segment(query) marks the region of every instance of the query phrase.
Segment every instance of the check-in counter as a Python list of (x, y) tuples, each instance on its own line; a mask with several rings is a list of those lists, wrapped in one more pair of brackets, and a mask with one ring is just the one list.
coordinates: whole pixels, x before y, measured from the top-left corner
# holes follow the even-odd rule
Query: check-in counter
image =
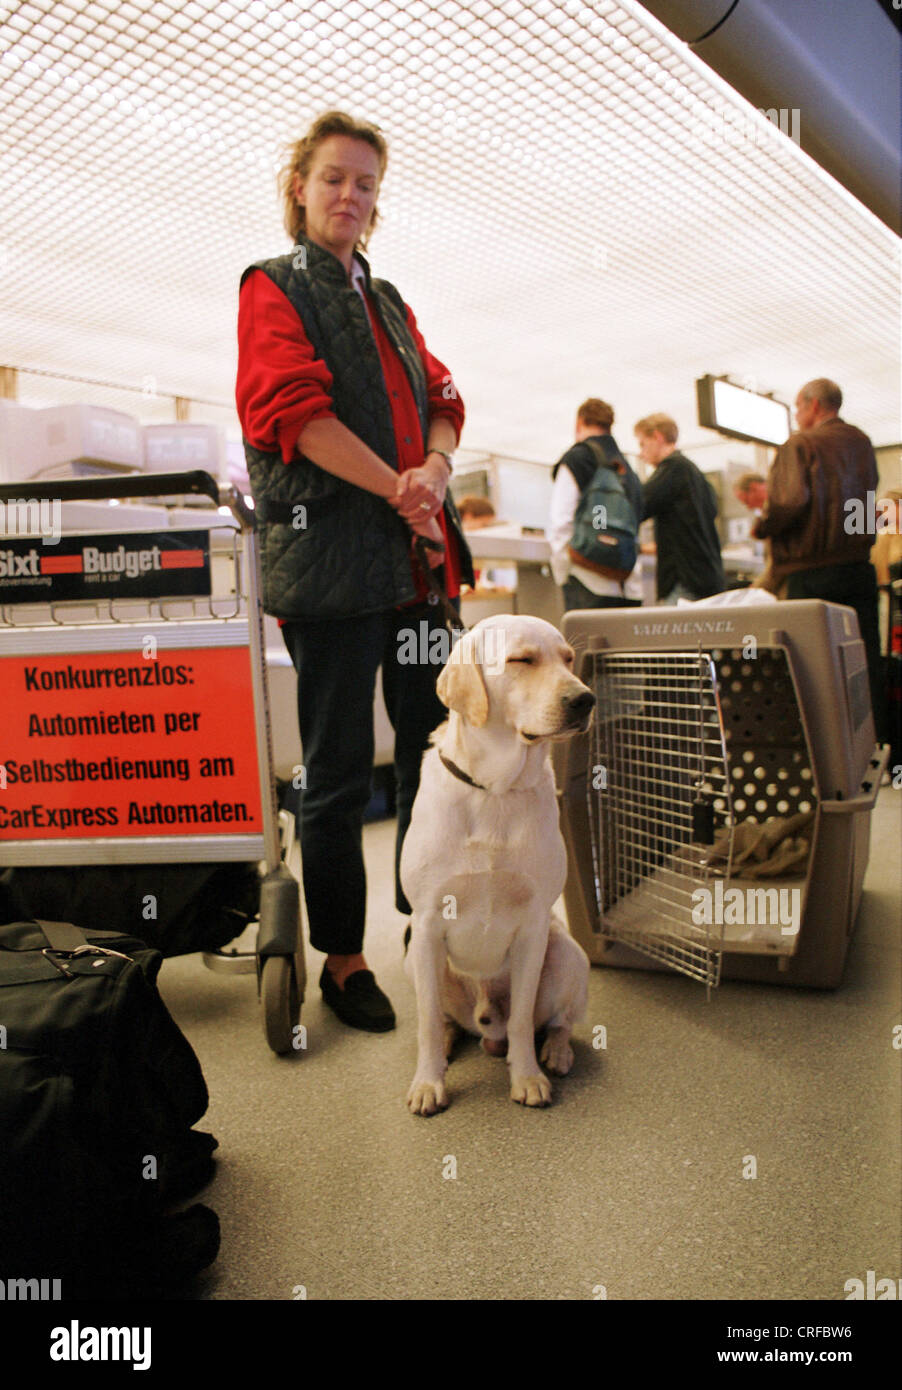
[(490, 613), (476, 612), (479, 605), (491, 605), (491, 611), (527, 614), (540, 617), (558, 626), (564, 613), (562, 591), (553, 579), (550, 567), (550, 545), (544, 536), (531, 534), (521, 535), (514, 534), (515, 527), (504, 526), (488, 527), (468, 532), (467, 541), (473, 557), (474, 566), (480, 573), (497, 569), (511, 571), (515, 582), (510, 592), (477, 589), (462, 599), (462, 615), (467, 626), (472, 626), (471, 613), (475, 622)]
[[(488, 528), (468, 533), (467, 538), (477, 570), (510, 567), (516, 572), (516, 589), (505, 598), (497, 596), (495, 603), (506, 602), (507, 606), (496, 607), (491, 611), (521, 613), (540, 617), (558, 625), (564, 612), (562, 591), (552, 578), (550, 566), (550, 543), (543, 537), (529, 534), (524, 536), (511, 535), (509, 526), (497, 531)], [(735, 545), (724, 548), (722, 555), (727, 584), (735, 586), (760, 574), (764, 566), (763, 556), (751, 545)], [(657, 558), (653, 555), (640, 555), (637, 567), (643, 590), (643, 604), (650, 607), (656, 603), (656, 580)], [(478, 589), (473, 594), (464, 598), (462, 608), (467, 626), (473, 626), (467, 615), (471, 605), (489, 601), (491, 596)]]
[[(764, 569), (764, 560), (762, 555), (756, 554), (751, 545), (737, 545), (724, 548), (721, 553), (727, 588), (737, 588), (750, 583)], [(653, 555), (641, 555), (638, 563), (641, 573), (644, 606), (655, 606), (656, 600), (657, 557)]]
[(745, 544), (729, 545), (722, 550), (722, 558), (727, 581), (737, 587), (743, 579), (750, 582), (764, 571), (765, 563), (762, 543), (757, 544)]

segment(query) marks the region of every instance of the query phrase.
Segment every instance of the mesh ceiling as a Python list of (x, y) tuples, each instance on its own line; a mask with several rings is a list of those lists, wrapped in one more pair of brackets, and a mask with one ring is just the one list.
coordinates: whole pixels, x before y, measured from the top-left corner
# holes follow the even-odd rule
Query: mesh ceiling
[[(233, 401), (238, 280), (248, 263), (288, 250), (274, 179), (282, 150), (322, 111), (336, 106), (381, 125), (391, 152), (379, 203), (382, 221), (367, 251), (375, 273), (394, 281), (413, 308), (430, 347), (453, 371), (469, 413), (463, 442), (471, 448), (551, 461), (569, 444), (576, 404), (589, 394), (612, 401), (626, 447), (636, 418), (657, 409), (676, 415), (686, 442), (716, 440), (696, 424), (694, 378), (724, 372), (791, 402), (800, 383), (823, 374), (841, 381), (846, 416), (884, 444), (900, 438), (898, 243), (891, 233), (631, 0), (563, 3), (317, 0), (313, 3), (37, 3), (0, 7), (0, 363), (130, 388), (117, 403), (146, 420), (169, 413), (166, 396), (196, 397), (191, 419), (221, 418), (237, 433)], [(99, 397), (76, 384), (22, 374), (19, 398), (26, 404)], [(729, 140), (716, 120), (724, 111), (743, 115)]]

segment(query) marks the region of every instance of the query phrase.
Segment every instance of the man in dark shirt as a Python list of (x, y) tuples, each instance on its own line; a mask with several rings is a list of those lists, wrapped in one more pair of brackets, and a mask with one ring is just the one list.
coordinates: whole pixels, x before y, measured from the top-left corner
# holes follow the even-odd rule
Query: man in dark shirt
[(657, 413), (643, 418), (634, 426), (641, 458), (656, 470), (643, 486), (645, 517), (653, 517), (657, 559), (657, 598), (659, 604), (676, 604), (680, 597), (694, 601), (724, 591), (725, 583), (719, 540), (715, 525), (717, 499), (713, 489), (697, 466), (677, 450), (678, 429), (674, 420), (665, 414)]

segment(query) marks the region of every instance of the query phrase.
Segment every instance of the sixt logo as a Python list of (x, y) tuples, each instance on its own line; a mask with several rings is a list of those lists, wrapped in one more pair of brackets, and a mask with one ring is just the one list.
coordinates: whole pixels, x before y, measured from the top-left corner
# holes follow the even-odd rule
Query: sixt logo
[(0, 550), (0, 579), (22, 576), (38, 576), (40, 572), (39, 564), (40, 558), (38, 550), (33, 547), (26, 554), (18, 555), (11, 549)]
[(164, 569), (159, 546), (132, 551), (121, 544), (114, 549), (105, 550), (93, 545), (85, 545), (79, 553), (43, 558), (34, 546), (27, 553), (19, 554), (11, 549), (0, 550), (0, 579), (11, 579), (21, 577), (37, 577), (50, 574), (119, 575), (134, 578), (152, 571)]

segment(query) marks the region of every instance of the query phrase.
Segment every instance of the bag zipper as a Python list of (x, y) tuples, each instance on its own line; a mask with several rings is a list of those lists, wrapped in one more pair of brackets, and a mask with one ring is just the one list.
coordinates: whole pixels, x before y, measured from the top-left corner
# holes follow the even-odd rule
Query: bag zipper
[(69, 960), (87, 954), (119, 958), (135, 963), (133, 958), (123, 953), (89, 943), (71, 950), (55, 950), (51, 948), (43, 948), (41, 954), (46, 958), (68, 979), (73, 979), (77, 977), (62, 964), (62, 960)]

